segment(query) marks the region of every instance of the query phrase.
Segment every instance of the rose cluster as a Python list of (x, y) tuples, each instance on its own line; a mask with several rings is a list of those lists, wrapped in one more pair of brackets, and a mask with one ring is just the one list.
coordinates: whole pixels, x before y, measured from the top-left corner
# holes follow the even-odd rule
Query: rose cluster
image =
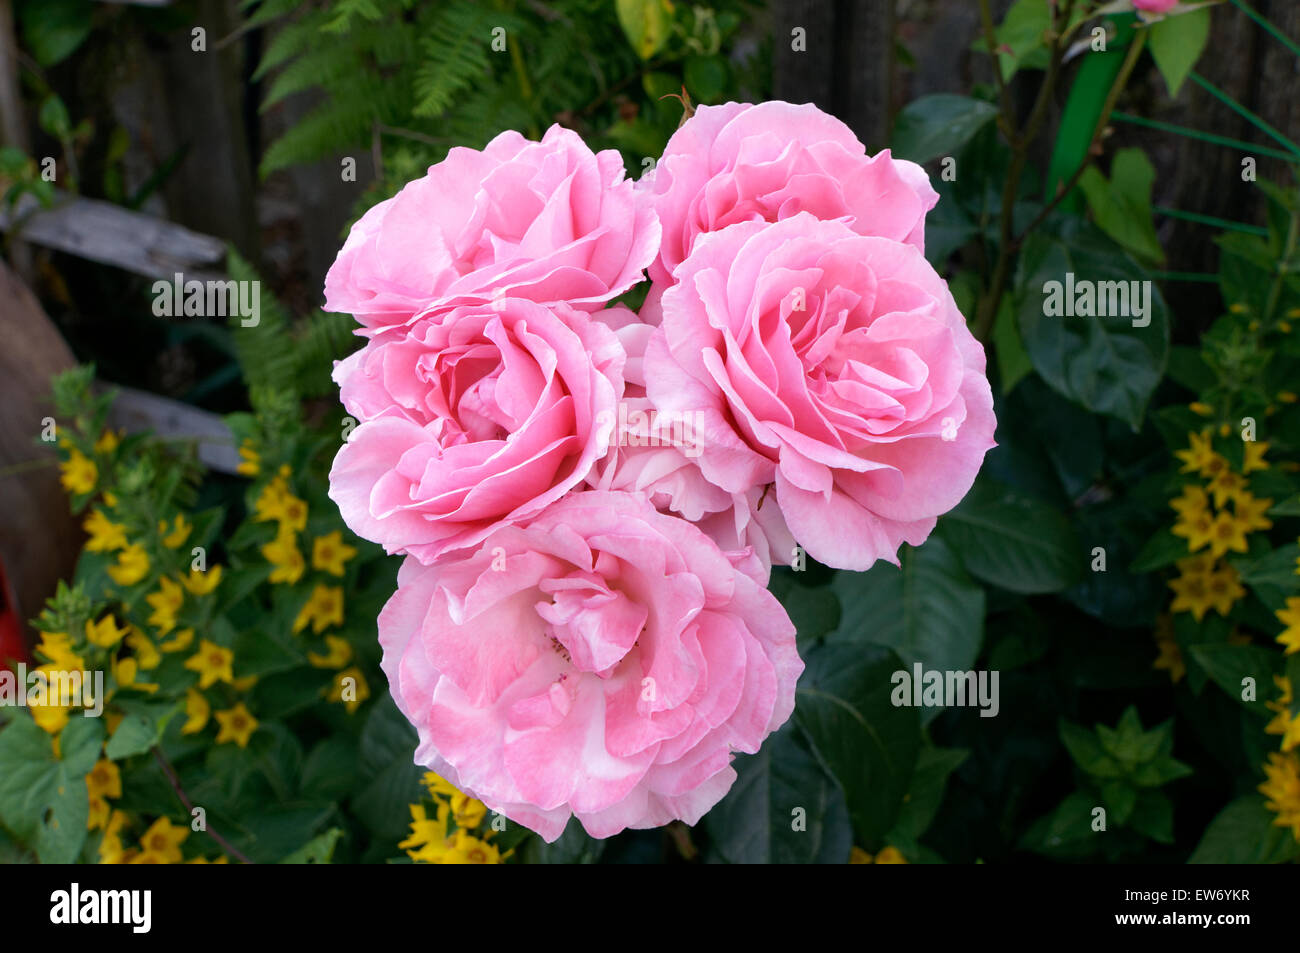
[[(943, 281), (923, 258), (924, 217), (938, 199), (918, 165), (867, 153), (844, 124), (807, 104), (702, 106), (674, 135), (656, 169), (632, 183), (617, 152), (593, 153), (576, 133), (554, 125), (538, 143), (506, 131), (480, 151), (460, 148), (355, 224), (326, 280), (327, 308), (355, 315), (366, 345), (334, 368), (344, 406), (360, 421), (334, 461), (330, 492), (352, 530), (406, 559), (377, 625), (392, 696), (419, 733), (417, 760), (494, 809), (554, 840), (574, 815), (594, 837), (681, 820), (693, 825), (734, 783), (733, 754), (753, 751), (790, 716), (801, 669), (792, 622), (766, 587), (773, 564), (789, 564), (802, 551), (831, 566), (860, 571), (923, 539), (969, 488), (994, 435), (985, 359)], [(648, 276), (650, 283), (637, 313), (615, 300)]]

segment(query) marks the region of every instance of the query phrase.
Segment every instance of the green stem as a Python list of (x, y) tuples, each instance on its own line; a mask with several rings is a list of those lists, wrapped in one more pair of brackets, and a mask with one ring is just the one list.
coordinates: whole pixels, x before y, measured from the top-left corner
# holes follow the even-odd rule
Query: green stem
[(1194, 71), (1189, 74), (1191, 79), (1217, 99), (1260, 130), (1290, 151), (1293, 157), (1300, 159), (1300, 147), (1294, 143), (1260, 117), (1253, 113), (1199, 74)]
[(1252, 155), (1259, 155), (1291, 162), (1296, 161), (1296, 156), (1289, 152), (1256, 145), (1251, 143), (1170, 123), (1148, 119), (1116, 110), (1112, 117), (1116, 121), (1182, 136), (1207, 143), (1237, 149)]
[(1228, 220), (1209, 215), (1160, 206), (1156, 206), (1153, 211), (1166, 217), (1219, 228), (1224, 230), (1235, 231), (1267, 237), (1269, 233), (1266, 228)]
[(1300, 46), (1284, 34), (1274, 25), (1246, 4), (1240, 0), (1230, 0), (1230, 2), (1258, 24), (1262, 28), (1289, 49), (1295, 56), (1300, 57)]

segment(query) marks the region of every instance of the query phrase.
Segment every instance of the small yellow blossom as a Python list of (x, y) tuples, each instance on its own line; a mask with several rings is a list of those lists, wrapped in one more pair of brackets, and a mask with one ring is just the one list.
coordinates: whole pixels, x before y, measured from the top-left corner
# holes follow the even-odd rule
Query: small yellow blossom
[(1211, 492), (1216, 507), (1224, 507), (1228, 501), (1247, 488), (1247, 480), (1239, 474), (1225, 468), (1217, 473), (1206, 488)]
[(1285, 608), (1274, 613), (1286, 626), (1283, 632), (1278, 635), (1276, 640), (1286, 648), (1284, 654), (1291, 654), (1300, 651), (1300, 597), (1288, 597), (1286, 601)]
[(1270, 446), (1269, 442), (1253, 441), (1246, 441), (1243, 448), (1244, 452), (1242, 474), (1248, 474), (1255, 471), (1269, 470), (1269, 464), (1264, 458)]
[(198, 652), (185, 662), (185, 668), (200, 674), (199, 688), (206, 689), (219, 681), (233, 682), (232, 662), (233, 664), (233, 652), (202, 638)]
[(165, 653), (173, 653), (186, 650), (192, 644), (195, 634), (193, 628), (185, 628), (176, 631), (175, 635), (170, 639), (158, 643), (158, 648)]
[(1259, 499), (1243, 489), (1233, 499), (1235, 521), (1245, 533), (1270, 529), (1273, 524), (1264, 514), (1270, 509), (1274, 501), (1270, 498)]
[(326, 635), (325, 640), (329, 651), (323, 654), (309, 652), (307, 657), (310, 664), (315, 667), (322, 668), (342, 668), (350, 662), (353, 656), (352, 646), (343, 638), (333, 635)]
[(162, 660), (160, 652), (151, 640), (135, 626), (131, 626), (126, 638), (126, 643), (132, 650), (141, 670), (150, 671), (158, 666)]
[(348, 714), (354, 714), (361, 704), (371, 696), (368, 684), (361, 670), (354, 666), (337, 673), (327, 697), (328, 701), (344, 703)]
[(215, 716), (220, 726), (216, 740), (216, 744), (234, 743), (242, 748), (246, 747), (252, 735), (256, 730), (259, 723), (248, 710), (242, 701), (232, 709), (216, 712)]
[(236, 473), (247, 476), (256, 476), (260, 468), (260, 457), (251, 440), (245, 439), (237, 450), (242, 461), (236, 467)]
[(1184, 463), (1180, 473), (1198, 472), (1203, 476), (1210, 476), (1205, 470), (1215, 458), (1222, 459), (1213, 449), (1211, 440), (1207, 430), (1200, 433), (1188, 433), (1189, 449), (1176, 451), (1174, 455)]
[(107, 455), (115, 451), (119, 445), (123, 431), (116, 431), (108, 427), (94, 444), (93, 449), (96, 454)]
[(260, 549), (263, 555), (274, 568), (269, 578), (272, 583), (282, 582), (292, 584), (297, 583), (305, 570), (305, 563), (302, 555), (296, 544), (296, 535), (291, 531), (281, 528), (273, 542), (263, 545)]
[(120, 798), (122, 794), (121, 776), (118, 766), (108, 759), (100, 759), (85, 777), (88, 793), (92, 796), (98, 796), (112, 798)]
[(143, 547), (137, 543), (128, 546), (120, 551), (117, 556), (117, 562), (107, 568), (108, 575), (119, 585), (128, 586), (136, 584), (148, 575), (150, 568), (149, 558)]
[(184, 592), (181, 585), (164, 576), (159, 578), (159, 591), (146, 595), (146, 602), (154, 609), (148, 620), (149, 624), (157, 629), (160, 635), (167, 635), (176, 625), (176, 613), (180, 611), (184, 603)]
[(141, 838), (140, 843), (142, 849), (146, 852), (165, 858), (164, 863), (179, 863), (182, 859), (180, 846), (187, 838), (190, 832), (187, 827), (172, 825), (169, 819), (163, 817), (157, 819)]
[(71, 448), (68, 461), (60, 463), (61, 475), (60, 479), (63, 486), (69, 493), (78, 494), (90, 493), (94, 488), (98, 479), (98, 471), (95, 463), (75, 448)]
[(317, 583), (307, 601), (299, 612), (292, 626), (293, 633), (301, 632), (310, 622), (314, 634), (319, 634), (330, 625), (341, 625), (343, 621), (343, 587), (332, 587)]
[(118, 644), (127, 633), (128, 629), (119, 629), (114, 616), (110, 614), (97, 622), (85, 621), (85, 633), (87, 640), (96, 646), (103, 648), (110, 648)]
[(345, 563), (356, 555), (357, 549), (343, 542), (341, 531), (337, 530), (313, 540), (312, 569), (324, 571), (336, 576), (343, 576), (345, 571)]
[(1210, 541), (1211, 553), (1217, 557), (1223, 555), (1230, 550), (1234, 552), (1243, 553), (1248, 552), (1248, 544), (1245, 537), (1245, 532), (1241, 525), (1228, 512), (1221, 512), (1214, 518)]
[(450, 804), (452, 815), (458, 827), (469, 830), (478, 827), (487, 815), (487, 807), (480, 801), (458, 791), (452, 798)]
[(210, 706), (205, 696), (195, 688), (191, 688), (187, 691), (185, 708), (187, 719), (181, 729), (183, 735), (195, 734), (203, 730), (208, 723), (211, 711)]
[(1171, 530), (1172, 534), (1186, 539), (1189, 551), (1194, 553), (1211, 543), (1213, 539), (1215, 526), (1215, 518), (1207, 511), (1201, 511), (1179, 519)]
[(192, 594), (198, 596), (209, 594), (218, 586), (222, 576), (222, 566), (218, 564), (205, 571), (200, 571), (191, 567), (188, 577), (181, 578), (182, 584)]
[(1269, 763), (1263, 766), (1267, 780), (1257, 788), (1266, 798), (1265, 806), (1278, 815), (1273, 822), (1275, 826), (1290, 828), (1294, 837), (1300, 842), (1300, 759), (1295, 752), (1280, 754), (1275, 752), (1269, 754)]
[(137, 681), (140, 669), (138, 661), (133, 657), (117, 659), (112, 659), (110, 663), (113, 676), (118, 688), (136, 690), (152, 694), (158, 690), (159, 684)]
[(83, 527), (89, 536), (84, 548), (90, 552), (109, 552), (127, 547), (125, 525), (112, 522), (99, 507), (95, 507), (83, 522)]
[(170, 549), (175, 549), (185, 542), (192, 529), (192, 525), (182, 513), (178, 513), (174, 519), (170, 529), (165, 521), (160, 521), (158, 525), (158, 531), (165, 546)]

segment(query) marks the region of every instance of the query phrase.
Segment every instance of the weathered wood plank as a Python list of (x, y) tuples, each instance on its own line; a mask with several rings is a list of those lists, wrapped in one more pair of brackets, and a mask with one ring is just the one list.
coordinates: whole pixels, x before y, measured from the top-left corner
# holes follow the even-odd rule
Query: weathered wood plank
[(24, 240), (148, 277), (169, 279), (179, 271), (188, 279), (208, 280), (221, 277), (227, 249), (220, 239), (198, 233), (167, 221), (138, 213), (104, 201), (77, 197), (62, 192), (51, 209), (43, 209), (34, 197), (26, 194), (11, 211), (0, 208), (0, 228), (7, 232), (16, 227)]
[(109, 425), (132, 433), (148, 430), (162, 438), (183, 438), (196, 440), (198, 458), (205, 466), (223, 473), (234, 474), (240, 461), (233, 435), (220, 416), (185, 403), (142, 391), (117, 385), (102, 385), (117, 393), (109, 417)]

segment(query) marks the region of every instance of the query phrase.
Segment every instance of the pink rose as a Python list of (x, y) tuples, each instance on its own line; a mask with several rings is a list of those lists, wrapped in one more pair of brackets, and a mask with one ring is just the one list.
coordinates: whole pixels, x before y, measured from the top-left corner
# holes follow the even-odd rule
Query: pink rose
[(475, 545), (500, 523), (528, 518), (581, 483), (608, 447), (614, 409), (623, 389), (624, 352), (610, 328), (563, 304), (548, 307), (524, 299), (504, 298), (490, 304), (461, 305), (435, 318), (420, 318), (410, 328), (381, 333), (335, 369), (347, 410), (362, 420), (337, 455), (330, 476), (330, 495), (353, 531), (393, 552), (406, 552), (427, 563), (451, 549)]
[(845, 124), (811, 104), (795, 105), (777, 101), (755, 105), (735, 103), (699, 107), (672, 137), (654, 171), (639, 186), (652, 192), (663, 233), (659, 256), (650, 267), (650, 278), (661, 284), (690, 253), (700, 236), (739, 222), (779, 221), (804, 210), (821, 219), (845, 218), (855, 232), (908, 242), (924, 249), (924, 216), (939, 200), (923, 169), (914, 163), (893, 159), (887, 149), (868, 159), (864, 147)]
[(995, 424), (983, 350), (971, 335), (946, 286), (915, 246), (886, 238), (860, 236), (842, 221), (820, 221), (803, 212), (774, 224), (744, 223), (699, 238), (663, 298), (662, 324), (647, 344), (643, 370), (651, 400), (660, 413), (699, 413), (702, 433), (699, 466), (706, 479), (731, 494), (774, 483), (774, 499), (795, 539), (817, 560), (840, 569), (864, 570), (880, 557), (896, 563), (900, 543), (920, 544), (932, 530), (938, 516), (957, 504), (969, 489), (993, 438)]
[(634, 492), (649, 499), (656, 508), (678, 515), (696, 524), (761, 585), (767, 586), (773, 564), (789, 564), (795, 544), (774, 501), (764, 502), (758, 486), (746, 493), (728, 493), (706, 479), (697, 463), (702, 450), (702, 419), (694, 410), (677, 416), (659, 413), (646, 395), (643, 357), (654, 328), (637, 320), (629, 311), (608, 308), (597, 316), (613, 326), (627, 355), (624, 398), (618, 404), (610, 451), (592, 470), (587, 483), (596, 489)]
[(501, 133), (481, 151), (456, 147), (424, 177), (407, 184), (396, 196), (373, 207), (355, 225), (325, 280), (326, 310), (352, 313), (367, 328), (405, 324), (426, 309), (478, 302), (505, 295), (547, 303), (563, 300), (591, 311), (639, 282), (657, 247), (660, 229), (645, 197), (625, 178), (622, 160), (615, 150), (593, 154), (577, 134), (554, 124), (540, 142), (529, 141), (513, 130)]
[(605, 838), (627, 828), (652, 828), (679, 818), (692, 825), (724, 795), (737, 776), (730, 766), (733, 752), (755, 753), (766, 736), (790, 717), (796, 680), (804, 667), (796, 654), (794, 628), (778, 601), (731, 563), (707, 537), (685, 520), (660, 513), (634, 494), (593, 492), (571, 494), (527, 524), (499, 528), (471, 556), (430, 567), (408, 558), (399, 575), (399, 587), (378, 618), (384, 668), (396, 703), (419, 732), (416, 760), (503, 814), (554, 841), (575, 814), (590, 835)]
[(1163, 14), (1169, 11), (1178, 4), (1179, 0), (1133, 0), (1133, 5), (1136, 10), (1147, 12)]

